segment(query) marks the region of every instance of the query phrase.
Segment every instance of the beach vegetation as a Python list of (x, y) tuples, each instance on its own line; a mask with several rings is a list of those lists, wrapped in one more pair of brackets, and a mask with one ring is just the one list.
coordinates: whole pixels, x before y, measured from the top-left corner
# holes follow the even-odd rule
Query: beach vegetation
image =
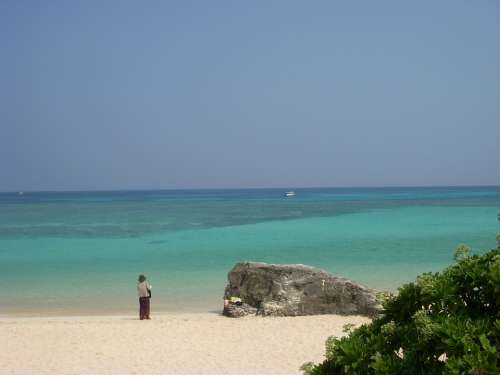
[(459, 245), (456, 250), (453, 264), (441, 272), (421, 274), (415, 281), (401, 286), (397, 294), (384, 296), (382, 314), (371, 322), (354, 329), (346, 329), (347, 336), (339, 338), (333, 336), (327, 339), (325, 361), (316, 365), (309, 364), (302, 369), (306, 375), (350, 374), (500, 374), (500, 246), (482, 255), (472, 254), (467, 246)]

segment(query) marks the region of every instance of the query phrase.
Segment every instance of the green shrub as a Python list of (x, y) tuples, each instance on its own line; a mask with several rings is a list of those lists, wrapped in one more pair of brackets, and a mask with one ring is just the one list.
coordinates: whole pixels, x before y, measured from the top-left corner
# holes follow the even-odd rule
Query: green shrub
[(348, 336), (341, 338), (330, 337), (327, 342), (326, 360), (322, 363), (315, 365), (310, 364), (302, 370), (309, 375), (343, 374), (500, 374), (500, 247), (483, 255), (470, 255), (469, 250), (466, 246), (460, 244), (455, 254), (455, 263), (440, 273), (426, 273), (418, 277), (415, 282), (403, 285), (396, 296), (389, 295), (383, 303), (383, 314), (369, 324), (350, 331)]

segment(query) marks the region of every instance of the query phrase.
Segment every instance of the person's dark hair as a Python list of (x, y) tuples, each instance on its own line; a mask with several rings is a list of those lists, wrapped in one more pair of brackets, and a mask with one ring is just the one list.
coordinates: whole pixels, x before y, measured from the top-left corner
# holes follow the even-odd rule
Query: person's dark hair
[(139, 275), (138, 280), (139, 282), (143, 282), (147, 279), (146, 278), (142, 273), (141, 275)]

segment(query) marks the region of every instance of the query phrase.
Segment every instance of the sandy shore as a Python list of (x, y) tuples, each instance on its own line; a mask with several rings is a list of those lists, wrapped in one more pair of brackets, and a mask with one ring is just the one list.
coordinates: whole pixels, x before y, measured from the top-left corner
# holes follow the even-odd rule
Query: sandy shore
[(367, 318), (355, 316), (347, 317), (331, 315), (301, 317), (273, 318), (252, 317), (239, 319), (226, 318), (214, 313), (194, 314), (158, 314), (150, 321), (140, 321), (135, 317), (68, 317), (46, 318), (0, 318), (0, 359), (2, 374), (211, 374), (287, 374), (300, 374), (299, 366), (308, 361), (321, 361), (324, 356), (324, 342), (329, 335), (342, 335), (342, 326), (347, 323), (360, 324), (368, 322)]

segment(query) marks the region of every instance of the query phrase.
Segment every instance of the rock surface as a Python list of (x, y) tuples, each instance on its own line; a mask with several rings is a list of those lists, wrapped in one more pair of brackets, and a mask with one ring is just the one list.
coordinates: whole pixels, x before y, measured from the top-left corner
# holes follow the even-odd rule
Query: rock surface
[(228, 274), (228, 284), (225, 290), (224, 298), (239, 297), (243, 300), (242, 306), (232, 305), (225, 306), (223, 314), (230, 317), (240, 317), (248, 315), (279, 316), (291, 316), (325, 314), (362, 315), (372, 317), (377, 315), (380, 311), (380, 306), (376, 299), (374, 291), (348, 279), (336, 276), (319, 269), (303, 265), (280, 265), (251, 262), (244, 262), (236, 264)]

